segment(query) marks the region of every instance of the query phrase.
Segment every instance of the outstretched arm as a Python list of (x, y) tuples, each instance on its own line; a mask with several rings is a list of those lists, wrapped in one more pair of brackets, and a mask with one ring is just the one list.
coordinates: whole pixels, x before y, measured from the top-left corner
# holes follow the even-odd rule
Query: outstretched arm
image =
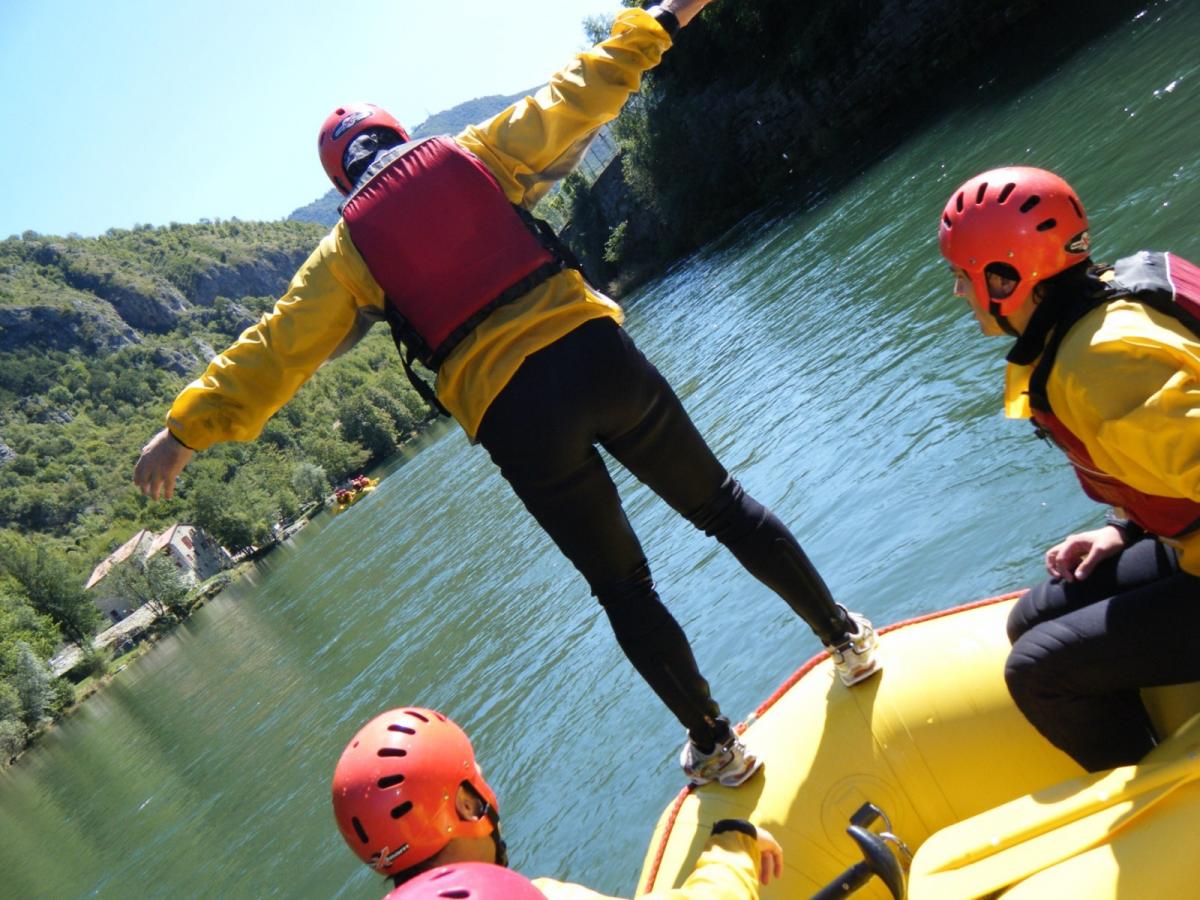
[(569, 174), (579, 162), (597, 131), (617, 116), (630, 95), (639, 89), (642, 74), (657, 65), (672, 42), (668, 21), (654, 16), (654, 7), (670, 13), (682, 28), (712, 0), (664, 0), (648, 10), (627, 8), (616, 17), (610, 37), (594, 47), (579, 54), (549, 80), (546, 86), (481, 124), (469, 126), (455, 139), (488, 166), (511, 202), (532, 208), (549, 190), (553, 183)]

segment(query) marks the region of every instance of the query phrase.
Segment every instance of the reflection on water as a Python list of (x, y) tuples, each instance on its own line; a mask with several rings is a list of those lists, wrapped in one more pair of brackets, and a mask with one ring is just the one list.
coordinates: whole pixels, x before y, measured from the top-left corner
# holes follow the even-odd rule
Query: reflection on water
[[(429, 437), (349, 513), (313, 524), (131, 668), (0, 779), (0, 896), (378, 897), (384, 887), (342, 847), (328, 804), (329, 774), (344, 742), (366, 718), (389, 706), (416, 703), (442, 708), (468, 728), (500, 797), (515, 865), (532, 874), (557, 874), (611, 892), (631, 892), (653, 821), (681, 784), (674, 757), (683, 734), (622, 657), (583, 583), (529, 519), (480, 451), (449, 425)], [(726, 464), (797, 532), (839, 598), (884, 623), (1016, 587), (1035, 579), (1043, 546), (1098, 516), (1054, 454), (999, 414), (1002, 343), (979, 338), (935, 251), (936, 218), (949, 191), (977, 170), (1006, 162), (1058, 166), (1091, 206), (1096, 247), (1106, 257), (1153, 245), (1200, 257), (1194, 214), (1200, 200), (1198, 61), (1190, 37), (1200, 31), (1200, 6), (1163, 3), (1004, 108), (986, 105), (956, 112), (811, 210), (751, 221), (640, 292), (629, 304), (629, 331), (667, 374)], [(619, 472), (618, 482), (668, 605), (688, 632), (717, 697), (730, 715), (743, 716), (818, 647), (787, 607), (644, 489)]]

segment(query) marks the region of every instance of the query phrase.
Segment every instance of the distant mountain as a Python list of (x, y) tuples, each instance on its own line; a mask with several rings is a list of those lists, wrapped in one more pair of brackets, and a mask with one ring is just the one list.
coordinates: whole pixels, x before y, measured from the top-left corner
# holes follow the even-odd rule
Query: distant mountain
[[(411, 137), (416, 138), (444, 134), (456, 134), (469, 125), (482, 122), (533, 92), (535, 88), (508, 96), (496, 95), (475, 98), (433, 115), (411, 130)], [(286, 219), (295, 221), (312, 222), (328, 228), (335, 225), (340, 215), (338, 208), (342, 198), (336, 190), (330, 189), (325, 195), (310, 203), (293, 211)]]

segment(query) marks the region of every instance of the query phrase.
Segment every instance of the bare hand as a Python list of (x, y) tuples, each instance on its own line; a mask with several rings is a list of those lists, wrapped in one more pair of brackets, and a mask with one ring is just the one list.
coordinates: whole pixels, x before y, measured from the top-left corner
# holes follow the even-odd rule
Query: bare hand
[(782, 847), (774, 837), (765, 829), (761, 826), (756, 826), (757, 836), (757, 841), (761, 856), (760, 870), (759, 877), (762, 884), (767, 886), (773, 879), (782, 876), (783, 854)]
[(687, 25), (711, 0), (662, 0), (657, 5), (661, 8), (670, 12), (675, 16), (679, 23), (681, 28)]
[(1126, 545), (1122, 530), (1110, 525), (1099, 529), (1071, 535), (1048, 550), (1045, 556), (1046, 569), (1050, 575), (1071, 582), (1087, 579), (1098, 563), (1119, 553)]
[(160, 496), (170, 499), (173, 495), (177, 477), (195, 453), (174, 438), (166, 428), (159, 432), (144, 446), (134, 471), (133, 481), (147, 497), (157, 500)]

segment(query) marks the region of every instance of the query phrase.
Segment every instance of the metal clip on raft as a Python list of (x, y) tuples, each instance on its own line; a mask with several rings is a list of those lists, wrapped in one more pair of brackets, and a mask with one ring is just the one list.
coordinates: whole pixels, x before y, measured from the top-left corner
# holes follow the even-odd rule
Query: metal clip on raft
[[(863, 853), (864, 859), (848, 868), (813, 896), (811, 900), (832, 900), (849, 896), (867, 883), (874, 875), (883, 881), (895, 900), (904, 900), (906, 894), (905, 871), (913, 856), (909, 848), (893, 834), (891, 822), (883, 811), (871, 803), (866, 803), (852, 815), (847, 832)], [(883, 820), (885, 830), (878, 833), (869, 830), (878, 818)], [(897, 857), (897, 852), (905, 858), (904, 866)], [(889, 844), (895, 847), (894, 853)]]

